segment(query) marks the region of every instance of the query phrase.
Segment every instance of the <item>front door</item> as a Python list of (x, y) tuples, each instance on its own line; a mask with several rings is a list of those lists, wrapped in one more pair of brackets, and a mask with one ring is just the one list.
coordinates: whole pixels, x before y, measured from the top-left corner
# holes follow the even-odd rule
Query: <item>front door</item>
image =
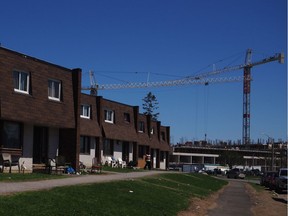
[(34, 129), (33, 149), (33, 163), (36, 164), (46, 163), (46, 162), (48, 158), (48, 128), (44, 127), (35, 126)]

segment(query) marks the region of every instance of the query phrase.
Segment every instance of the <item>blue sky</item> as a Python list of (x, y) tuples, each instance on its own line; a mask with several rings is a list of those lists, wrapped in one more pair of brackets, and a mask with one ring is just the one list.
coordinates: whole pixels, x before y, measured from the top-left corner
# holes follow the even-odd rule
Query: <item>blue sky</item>
[[(252, 67), (251, 112), (251, 139), (267, 139), (264, 133), (275, 139), (287, 140), (287, 0), (243, 0), (239, 1), (223, 0), (207, 0), (203, 1), (189, 0), (174, 1), (170, 0), (102, 0), (52, 0), (48, 1), (30, 0), (1, 1), (0, 10), (0, 43), (4, 47), (69, 68), (81, 68), (83, 72), (83, 86), (89, 86), (89, 70), (93, 70), (98, 84), (170, 80), (206, 72), (225, 67), (244, 63), (246, 49), (253, 49), (252, 61), (260, 60), (280, 52), (285, 54), (285, 65), (274, 62)], [(105, 98), (132, 105), (142, 106), (142, 100), (150, 90), (157, 98), (159, 103), (160, 120), (162, 125), (171, 126), (171, 142), (176, 143), (182, 140), (203, 140), (206, 133), (209, 140), (242, 140), (243, 86), (242, 82), (230, 83), (211, 84), (207, 86), (190, 85), (181, 87), (173, 87), (146, 89), (104, 90), (97, 93)], [(225, 73), (225, 77), (242, 76), (243, 70)]]

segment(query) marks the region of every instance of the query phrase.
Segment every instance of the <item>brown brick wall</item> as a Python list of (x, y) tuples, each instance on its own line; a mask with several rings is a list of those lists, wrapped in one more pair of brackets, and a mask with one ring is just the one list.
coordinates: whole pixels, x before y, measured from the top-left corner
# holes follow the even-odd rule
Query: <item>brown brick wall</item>
[[(0, 75), (1, 73), (0, 86), (1, 112), (1, 118), (4, 119), (11, 120), (34, 123), (33, 124), (50, 126), (71, 128), (75, 127), (75, 107), (73, 95), (73, 91), (72, 70), (61, 67), (33, 58), (2, 48), (0, 48)], [(13, 70), (18, 70), (28, 72), (30, 75), (30, 94), (28, 95), (20, 93), (14, 91), (13, 82)], [(60, 102), (48, 100), (48, 79), (56, 79), (62, 81), (62, 99)]]
[(98, 123), (98, 119), (97, 112), (98, 112), (96, 103), (97, 97), (89, 95), (83, 94), (81, 94), (81, 104), (85, 104), (90, 105), (90, 119), (80, 118), (80, 134), (82, 135), (98, 137), (101, 136), (101, 131)]
[[(161, 122), (157, 121), (157, 122), (151, 120), (151, 116), (144, 115), (139, 113), (139, 107), (126, 105), (118, 102), (112, 101), (98, 97), (100, 120), (99, 125), (104, 128), (104, 134), (103, 134), (106, 138), (123, 140), (134, 141), (139, 145), (146, 145), (152, 148), (158, 149), (164, 151), (169, 151), (170, 127), (161, 126)], [(104, 122), (104, 110), (106, 109), (115, 110), (115, 120), (114, 124)], [(145, 129), (144, 133), (138, 131), (138, 122), (143, 121), (145, 125)], [(130, 124), (124, 121), (124, 112), (130, 113)], [(165, 132), (165, 140), (161, 140), (161, 132)], [(152, 136), (150, 133), (150, 128), (154, 126), (154, 133)]]
[[(99, 111), (100, 113), (100, 117), (101, 121), (100, 126), (101, 124), (104, 128), (105, 136), (110, 136), (106, 138), (109, 138), (114, 139), (117, 137), (121, 138), (122, 140), (129, 141), (134, 141), (137, 139), (136, 134), (134, 115), (134, 110), (133, 106), (131, 106), (112, 101), (101, 98), (100, 99), (99, 97), (101, 106)], [(112, 110), (115, 112), (114, 117), (114, 124), (109, 123), (105, 122), (104, 115), (104, 110), (107, 109)], [(129, 123), (124, 121), (124, 113), (129, 113), (130, 117), (130, 121)]]
[[(59, 153), (66, 156), (67, 160), (73, 162), (74, 167), (78, 168), (79, 157), (80, 135), (99, 137), (100, 150), (102, 143), (102, 134), (107, 138), (123, 140), (133, 142), (135, 149), (133, 158), (137, 156), (137, 145), (146, 145), (152, 148), (167, 151), (169, 147), (170, 128), (162, 126), (160, 122), (151, 121), (151, 117), (139, 113), (139, 106), (131, 106), (117, 102), (89, 95), (81, 94), (81, 69), (76, 69), (72, 70), (59, 66), (34, 58), (0, 47), (0, 119), (31, 123), (37, 125), (61, 128), (59, 142)], [(13, 70), (24, 71), (30, 73), (30, 94), (23, 94), (14, 91), (13, 80)], [(48, 79), (54, 79), (62, 81), (62, 96), (60, 102), (54, 101), (48, 99)], [(92, 113), (90, 120), (80, 118), (80, 104), (90, 104)], [(115, 111), (115, 124), (105, 123), (104, 118), (104, 109), (110, 109)], [(145, 125), (145, 133), (138, 133), (138, 125), (139, 121), (144, 121)], [(124, 113), (130, 113), (130, 123), (124, 122)], [(164, 132), (166, 137), (165, 141), (161, 140), (161, 131)], [(154, 126), (154, 134), (150, 136), (150, 127)]]

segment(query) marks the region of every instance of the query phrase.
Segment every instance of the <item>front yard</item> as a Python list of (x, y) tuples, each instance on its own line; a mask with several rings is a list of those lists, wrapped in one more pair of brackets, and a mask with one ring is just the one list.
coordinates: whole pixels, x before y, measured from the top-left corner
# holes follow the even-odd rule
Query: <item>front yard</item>
[(128, 180), (77, 186), (61, 187), (46, 191), (27, 192), (6, 196), (0, 196), (0, 215), (82, 215), (140, 215), (175, 215), (182, 210), (188, 208), (191, 197), (204, 197), (218, 190), (226, 184), (226, 181), (216, 179), (212, 177), (199, 174), (169, 173), (164, 173), (156, 176)]

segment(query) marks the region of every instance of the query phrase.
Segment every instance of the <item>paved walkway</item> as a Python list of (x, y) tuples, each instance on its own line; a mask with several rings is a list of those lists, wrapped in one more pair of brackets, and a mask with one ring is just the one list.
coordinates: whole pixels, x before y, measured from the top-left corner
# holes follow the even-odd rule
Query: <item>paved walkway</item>
[(229, 184), (219, 196), (217, 201), (217, 205), (216, 208), (212, 209), (213, 210), (208, 211), (208, 216), (251, 216), (253, 215), (251, 211), (252, 204), (248, 193), (246, 190), (245, 186), (245, 182), (241, 181), (233, 180), (235, 181), (229, 181)]
[(159, 173), (163, 173), (163, 171), (149, 171), (145, 172), (141, 172), (121, 173), (112, 173), (100, 175), (85, 175), (72, 177), (68, 178), (56, 179), (36, 181), (26, 182), (0, 182), (0, 195), (10, 194), (13, 193), (30, 191), (50, 189), (56, 187), (67, 186), (79, 184), (85, 184), (103, 182), (130, 179), (137, 178), (154, 175)]

